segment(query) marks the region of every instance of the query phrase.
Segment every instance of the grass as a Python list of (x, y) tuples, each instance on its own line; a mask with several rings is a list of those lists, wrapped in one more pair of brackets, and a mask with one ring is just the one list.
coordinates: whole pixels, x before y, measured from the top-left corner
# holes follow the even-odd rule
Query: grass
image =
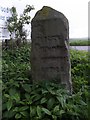
[(90, 40), (70, 40), (70, 46), (90, 46)]

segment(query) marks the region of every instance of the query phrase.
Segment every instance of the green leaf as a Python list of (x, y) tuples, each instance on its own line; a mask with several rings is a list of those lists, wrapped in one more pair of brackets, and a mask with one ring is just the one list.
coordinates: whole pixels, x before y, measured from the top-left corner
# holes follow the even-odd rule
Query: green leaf
[(42, 112), (43, 110), (45, 114), (46, 112), (46, 114), (51, 115), (51, 113), (48, 109), (44, 108), (42, 108)]
[(27, 111), (23, 111), (19, 113), (25, 117), (29, 116), (28, 115)]
[(57, 120), (57, 116), (53, 115), (52, 116), (53, 120)]
[(9, 100), (6, 104), (8, 111), (12, 108), (13, 102), (12, 104), (12, 100)]
[(28, 109), (30, 107), (28, 106), (22, 106), (24, 107), (20, 107), (19, 110), (20, 111), (24, 111)]
[(30, 94), (26, 93), (25, 94), (26, 100), (30, 106), (30, 103), (31, 105), (33, 101), (32, 100)]
[(60, 111), (59, 110), (59, 105), (57, 105), (56, 107), (55, 105), (54, 112)]
[(42, 89), (42, 94), (47, 94), (49, 92), (46, 90)]
[(51, 109), (55, 103), (55, 99), (54, 98), (50, 98), (47, 102), (47, 105), (48, 109)]
[(56, 94), (54, 90), (49, 86), (47, 86), (47, 90), (53, 95), (55, 95)]
[(42, 98), (41, 100), (41, 104), (45, 103), (47, 100), (46, 98)]
[(18, 93), (15, 94), (11, 97), (17, 101), (17, 102), (20, 101), (20, 94)]
[(10, 96), (8, 94), (4, 94), (5, 97), (9, 98)]
[(8, 118), (12, 119), (15, 115), (15, 111), (14, 113), (11, 109), (11, 111), (7, 111), (3, 112), (3, 118), (10, 119)]
[(21, 118), (21, 114), (17, 113), (15, 116), (16, 120), (17, 119)]
[(29, 84), (26, 84), (22, 85), (22, 86), (26, 92), (31, 92), (31, 88)]
[(82, 100), (80, 100), (81, 105), (82, 105), (86, 106), (87, 104)]
[(14, 81), (14, 85), (19, 88), (20, 84), (18, 82)]
[(58, 96), (56, 97), (61, 104), (62, 107), (64, 107), (64, 98), (59, 96), (58, 98)]
[(13, 110), (14, 112), (18, 112), (19, 108), (17, 107), (16, 106)]
[(16, 89), (13, 88), (13, 87), (9, 90), (9, 94), (12, 96), (16, 93), (17, 93)]
[(32, 97), (34, 97), (33, 102), (40, 100), (40, 99), (42, 96), (38, 94), (34, 94), (36, 95)]
[(36, 106), (32, 107), (31, 105), (30, 107), (30, 117), (31, 117), (35, 116), (37, 111), (35, 110), (37, 110)]
[(32, 99), (31, 101), (30, 99), (27, 103), (30, 105), (33, 103)]
[(42, 115), (41, 112), (42, 109), (38, 106), (37, 107), (37, 114), (39, 117), (40, 119)]
[(60, 115), (64, 114), (66, 112), (64, 110), (60, 110)]

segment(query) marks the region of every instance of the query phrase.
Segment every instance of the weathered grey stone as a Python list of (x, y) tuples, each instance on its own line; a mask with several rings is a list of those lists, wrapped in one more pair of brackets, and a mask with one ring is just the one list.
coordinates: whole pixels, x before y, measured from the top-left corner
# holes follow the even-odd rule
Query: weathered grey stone
[(69, 24), (67, 18), (61, 13), (49, 7), (45, 6), (42, 9), (37, 12), (31, 23), (31, 38), (32, 42), (31, 47), (31, 65), (32, 75), (33, 81), (46, 80), (55, 80), (60, 83), (65, 85), (68, 90), (71, 91), (71, 77), (70, 64), (69, 47)]

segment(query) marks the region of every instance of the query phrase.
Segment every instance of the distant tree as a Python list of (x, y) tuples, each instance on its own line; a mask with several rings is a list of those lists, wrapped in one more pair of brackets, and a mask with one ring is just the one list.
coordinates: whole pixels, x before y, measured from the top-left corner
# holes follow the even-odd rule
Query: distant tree
[(30, 19), (31, 17), (29, 15), (30, 11), (34, 9), (34, 7), (29, 5), (26, 5), (26, 8), (24, 10), (22, 16), (21, 14), (19, 18), (19, 14), (18, 16), (16, 9), (14, 6), (11, 8), (11, 16), (7, 21), (7, 27), (10, 33), (10, 39), (12, 39), (12, 34), (14, 33), (15, 34), (15, 38), (16, 40), (20, 40), (21, 41), (26, 39), (27, 33), (26, 35), (26, 30), (23, 29), (25, 28), (23, 28), (25, 24), (30, 24)]

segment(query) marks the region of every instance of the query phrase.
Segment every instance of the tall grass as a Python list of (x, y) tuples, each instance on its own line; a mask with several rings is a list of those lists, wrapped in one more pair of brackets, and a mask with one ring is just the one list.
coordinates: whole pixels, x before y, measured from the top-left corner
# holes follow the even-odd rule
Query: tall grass
[(70, 46), (90, 46), (90, 40), (74, 40), (72, 41), (71, 39), (70, 44)]

